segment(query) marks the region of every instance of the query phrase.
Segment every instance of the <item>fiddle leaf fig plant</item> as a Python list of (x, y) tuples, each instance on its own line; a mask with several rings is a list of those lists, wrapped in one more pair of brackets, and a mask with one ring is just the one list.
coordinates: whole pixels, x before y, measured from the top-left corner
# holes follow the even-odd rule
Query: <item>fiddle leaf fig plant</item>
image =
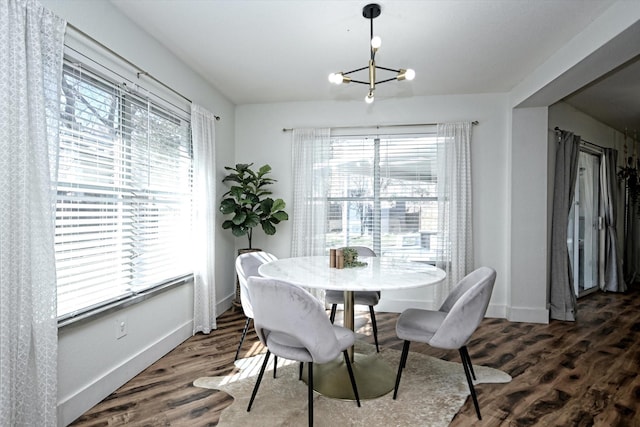
[(237, 164), (233, 167), (225, 167), (229, 172), (221, 182), (226, 183), (231, 183), (231, 189), (223, 195), (219, 210), (226, 215), (232, 215), (231, 219), (225, 220), (222, 224), (222, 229), (230, 229), (233, 235), (237, 237), (247, 235), (250, 250), (252, 246), (252, 238), (253, 228), (260, 224), (266, 235), (274, 235), (276, 231), (276, 224), (288, 219), (288, 215), (284, 210), (286, 206), (285, 202), (279, 198), (274, 200), (270, 197), (265, 197), (273, 193), (267, 187), (278, 181), (267, 176), (271, 172), (271, 168), (267, 163), (256, 171), (252, 170), (253, 163), (248, 164)]

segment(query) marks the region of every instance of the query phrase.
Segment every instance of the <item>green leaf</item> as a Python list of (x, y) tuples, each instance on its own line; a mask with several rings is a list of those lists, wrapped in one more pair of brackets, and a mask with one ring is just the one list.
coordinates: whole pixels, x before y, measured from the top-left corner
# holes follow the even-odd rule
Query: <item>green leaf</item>
[(256, 226), (261, 223), (260, 222), (260, 218), (256, 213), (252, 212), (247, 215), (245, 220), (244, 222), (244, 226), (251, 228)]
[(232, 234), (237, 237), (239, 237), (247, 234), (249, 229), (245, 227), (239, 226), (235, 226), (233, 227), (232, 228)]
[(277, 222), (288, 220), (288, 218), (289, 218), (287, 213), (283, 211), (279, 211), (274, 213), (273, 213), (272, 217), (277, 220), (279, 221)]
[(269, 198), (266, 198), (260, 202), (260, 210), (262, 211), (263, 215), (267, 215), (271, 213), (273, 204), (273, 199)]
[(233, 227), (234, 224), (233, 223), (231, 220), (225, 220), (222, 224), (222, 228), (224, 229), (228, 229)]
[(258, 173), (258, 177), (261, 177), (265, 175), (266, 174), (270, 173), (272, 169), (270, 165), (266, 164), (259, 168)]
[(228, 175), (224, 177), (222, 181), (223, 183), (226, 182), (231, 181), (241, 183), (241, 181), (237, 175)]
[(246, 199), (244, 200), (244, 204), (247, 204), (256, 205), (260, 203), (260, 199), (256, 194), (250, 193), (248, 193), (245, 195)]
[(239, 175), (247, 172), (253, 164), (254, 163), (249, 163), (251, 164), (236, 164), (235, 169)]
[(230, 214), (234, 212), (235, 212), (236, 204), (234, 200), (230, 198), (226, 198), (228, 199), (223, 199), (220, 206), (220, 211), (224, 214)]
[(262, 222), (262, 228), (267, 235), (274, 235), (276, 231), (275, 227), (274, 226), (269, 220), (266, 220)]
[(244, 196), (245, 191), (242, 187), (238, 186), (234, 186), (230, 189), (229, 193), (230, 191), (231, 196), (237, 200), (241, 200)]
[(240, 211), (236, 213), (236, 214), (232, 219), (233, 224), (237, 225), (241, 225), (244, 224), (247, 218), (247, 213), (244, 211)]
[(281, 199), (279, 199), (281, 198), (277, 199), (273, 202), (273, 206), (271, 208), (271, 212), (275, 212), (284, 210), (286, 206), (285, 202)]

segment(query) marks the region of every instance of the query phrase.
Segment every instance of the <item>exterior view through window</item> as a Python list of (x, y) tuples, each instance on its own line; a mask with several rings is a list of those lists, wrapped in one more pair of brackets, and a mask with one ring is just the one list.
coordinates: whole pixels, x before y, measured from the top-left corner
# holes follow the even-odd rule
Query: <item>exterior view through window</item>
[(379, 255), (400, 257), (411, 260), (432, 263), (436, 261), (435, 249), (438, 244), (436, 236), (438, 216), (437, 191), (436, 135), (403, 135), (371, 138), (367, 137), (332, 137), (329, 160), (329, 190), (327, 214), (328, 220), (326, 238), (327, 249), (348, 245), (352, 246), (361, 245), (371, 247)]

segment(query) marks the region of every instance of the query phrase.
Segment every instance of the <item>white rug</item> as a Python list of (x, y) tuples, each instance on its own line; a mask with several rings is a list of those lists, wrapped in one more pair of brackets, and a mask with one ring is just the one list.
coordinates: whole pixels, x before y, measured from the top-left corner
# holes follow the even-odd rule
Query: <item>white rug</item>
[[(377, 399), (363, 400), (359, 409), (354, 401), (346, 401), (328, 398), (316, 393), (314, 401), (314, 423), (315, 427), (332, 426), (427, 426), (432, 427), (447, 426), (470, 394), (461, 363), (449, 362), (410, 351), (407, 364), (402, 376), (397, 400), (393, 400), (393, 391)], [(240, 371), (234, 375), (221, 377), (203, 377), (194, 381), (194, 386), (224, 391), (234, 397), (234, 402), (223, 411), (218, 426), (307, 426), (307, 385), (298, 379), (298, 362), (279, 360), (276, 380), (272, 374), (272, 356), (250, 412), (246, 410), (264, 355), (260, 355), (235, 361)], [(477, 383), (509, 383), (512, 377), (502, 371), (482, 366), (474, 365)], [(379, 355), (396, 371), (400, 357), (400, 351), (384, 348)], [(373, 346), (358, 343), (356, 351), (364, 353), (372, 351)]]

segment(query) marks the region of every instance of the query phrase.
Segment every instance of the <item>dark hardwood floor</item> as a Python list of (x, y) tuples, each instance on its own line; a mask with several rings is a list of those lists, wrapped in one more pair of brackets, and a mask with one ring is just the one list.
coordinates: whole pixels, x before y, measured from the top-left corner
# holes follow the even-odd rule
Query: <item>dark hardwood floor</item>
[[(579, 300), (578, 322), (553, 321), (549, 324), (513, 323), (503, 319), (485, 319), (468, 345), (473, 362), (503, 370), (514, 378), (510, 384), (480, 384), (477, 389), (483, 420), (477, 420), (470, 398), (451, 422), (451, 426), (640, 426), (640, 290), (636, 284), (628, 293), (622, 294), (596, 292)], [(234, 371), (233, 359), (245, 318), (242, 313), (229, 310), (219, 317), (217, 330), (208, 335), (199, 334), (187, 340), (79, 418), (72, 426), (216, 426), (221, 411), (234, 400), (224, 392), (193, 387), (191, 381), (202, 376), (226, 375)], [(377, 313), (380, 345), (401, 350), (402, 343), (395, 336), (396, 313)], [(413, 343), (411, 350), (449, 360), (459, 361), (457, 351), (435, 350), (424, 344)], [(243, 346), (241, 358), (264, 351), (252, 329)], [(370, 322), (359, 331), (370, 335)]]

